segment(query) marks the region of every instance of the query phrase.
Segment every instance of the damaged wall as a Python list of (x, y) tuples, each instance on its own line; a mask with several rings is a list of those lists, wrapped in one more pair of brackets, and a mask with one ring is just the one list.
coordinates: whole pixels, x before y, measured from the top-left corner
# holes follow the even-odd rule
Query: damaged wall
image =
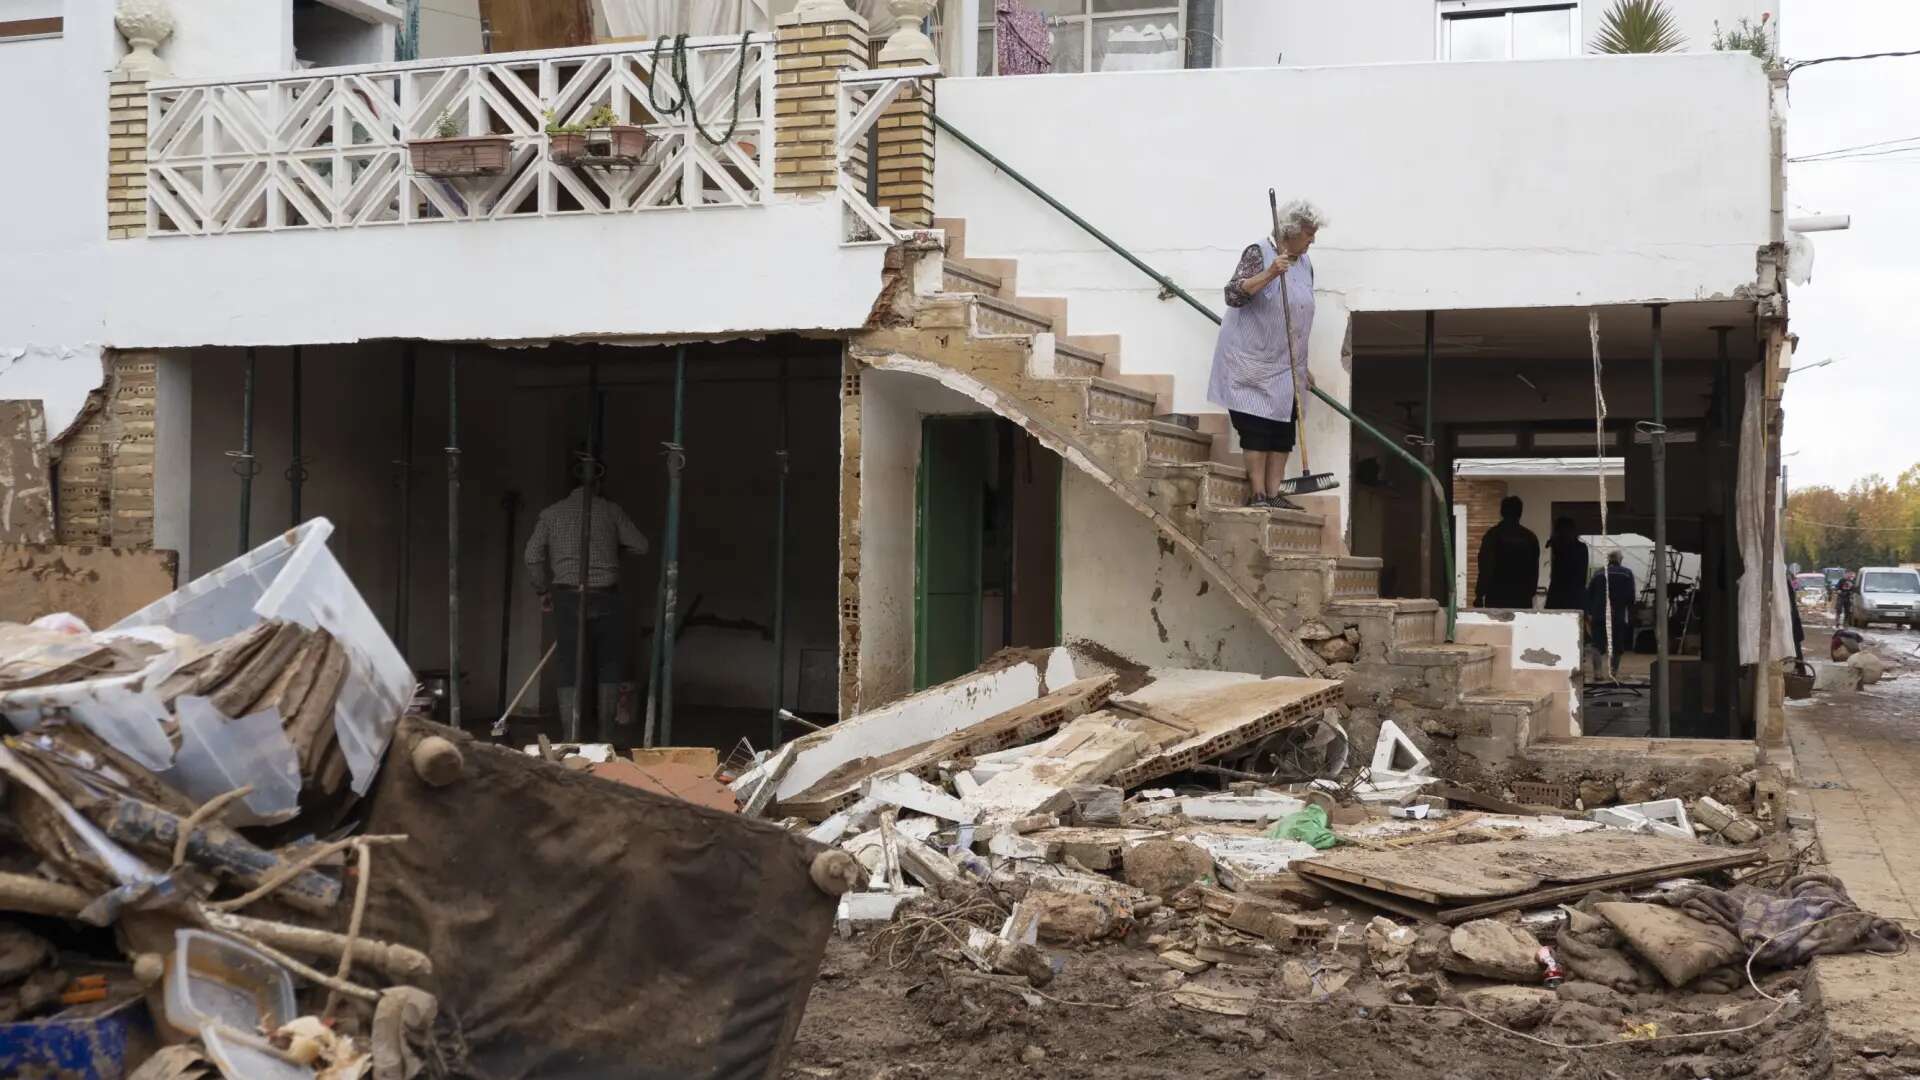
[(1064, 642), (1093, 641), (1139, 664), (1247, 672), (1265, 676), (1300, 674), (1275, 643), (1225, 591), (1214, 588), (1193, 560), (1159, 535), (1151, 523), (1090, 477), (1069, 467), (1064, 473), (1062, 499), (1061, 623)]

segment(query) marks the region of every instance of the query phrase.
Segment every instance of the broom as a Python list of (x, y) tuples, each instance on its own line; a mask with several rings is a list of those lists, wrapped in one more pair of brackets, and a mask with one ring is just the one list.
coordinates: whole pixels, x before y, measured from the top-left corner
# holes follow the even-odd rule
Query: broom
[[(1283, 481), (1280, 486), (1282, 495), (1299, 495), (1316, 493), (1337, 488), (1340, 484), (1331, 473), (1312, 473), (1305, 434), (1305, 393), (1300, 366), (1293, 352), (1290, 301), (1285, 279), (1283, 275), (1281, 297), (1288, 356), (1294, 384), (1298, 442), (1303, 474), (1294, 479)], [(1272, 214), (1274, 242), (1280, 256), (1285, 258), (1276, 190), (1269, 188), (1270, 209)]]

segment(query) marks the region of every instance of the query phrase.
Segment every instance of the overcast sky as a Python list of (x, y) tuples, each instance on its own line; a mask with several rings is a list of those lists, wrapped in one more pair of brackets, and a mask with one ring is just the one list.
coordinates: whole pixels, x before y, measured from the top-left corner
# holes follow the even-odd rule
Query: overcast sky
[[(1920, 57), (1818, 65), (1792, 75), (1789, 157), (1910, 137), (1914, 150), (1845, 162), (1789, 165), (1789, 214), (1851, 213), (1852, 231), (1813, 234), (1817, 255), (1812, 282), (1793, 291), (1789, 319), (1800, 340), (1796, 367), (1832, 357), (1835, 364), (1791, 376), (1785, 394), (1784, 449), (1791, 487), (1821, 484), (1842, 488), (1876, 471), (1890, 480), (1920, 458), (1920, 84)], [(1920, 49), (1920, 0), (1784, 0), (1782, 52), (1791, 59)]]

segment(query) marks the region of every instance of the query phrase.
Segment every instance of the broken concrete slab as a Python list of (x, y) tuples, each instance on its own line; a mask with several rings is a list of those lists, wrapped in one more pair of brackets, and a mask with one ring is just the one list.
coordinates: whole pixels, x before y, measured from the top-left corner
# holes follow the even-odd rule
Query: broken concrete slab
[(1014, 768), (990, 779), (968, 801), (985, 818), (1023, 817), (1066, 809), (1071, 803), (1070, 787), (1101, 783), (1138, 758), (1153, 745), (1145, 735), (1122, 726), (1116, 714), (1103, 712), (1077, 718), (1041, 744), (1037, 752)]
[(1278, 820), (1304, 809), (1307, 804), (1301, 799), (1276, 793), (1248, 795), (1225, 794), (1187, 797), (1179, 800), (1180, 812), (1189, 819), (1199, 821), (1238, 821), (1257, 822)]
[(1543, 972), (1539, 959), (1540, 942), (1525, 929), (1492, 919), (1479, 919), (1454, 927), (1449, 939), (1451, 953), (1442, 964), (1448, 971), (1514, 982), (1539, 982)]
[(976, 819), (976, 811), (958, 799), (909, 773), (869, 779), (862, 788), (865, 799), (958, 823), (973, 823)]
[(1293, 862), (1310, 858), (1321, 853), (1309, 844), (1293, 840), (1199, 832), (1180, 832), (1173, 838), (1187, 841), (1205, 850), (1213, 859), (1218, 880), (1231, 890), (1259, 892), (1259, 881), (1286, 872)]
[(1693, 812), (1699, 823), (1733, 843), (1740, 844), (1750, 843), (1760, 838), (1762, 831), (1757, 824), (1710, 796), (1703, 796), (1694, 803)]
[(1598, 808), (1589, 812), (1590, 819), (1613, 827), (1680, 840), (1694, 840), (1694, 832), (1683, 801), (1675, 797), (1647, 802)]
[[(1235, 682), (1221, 677), (1228, 673), (1181, 672), (1182, 678), (1166, 677), (1116, 701), (1110, 712), (1130, 710), (1125, 725), (1152, 737), (1154, 749), (1110, 778), (1114, 786), (1130, 790), (1151, 780), (1180, 771), (1319, 716), (1326, 708), (1339, 704), (1341, 683), (1329, 680), (1285, 677), (1266, 679), (1242, 676)], [(1201, 673), (1216, 677), (1209, 680), (1193, 678)]]
[[(1071, 655), (1063, 648), (1043, 650), (1008, 650), (980, 669), (794, 741), (799, 750), (793, 765), (776, 790), (776, 799), (783, 801), (798, 796), (841, 767), (862, 758), (874, 758), (924, 744), (1029, 703), (1074, 681)], [(736, 782), (736, 793), (750, 788), (759, 778), (751, 771)]]
[(936, 739), (874, 757), (865, 757), (846, 763), (803, 792), (781, 801), (782, 812), (817, 821), (854, 800), (869, 779), (904, 774), (930, 781), (970, 765), (981, 771), (972, 778), (982, 784), (999, 768), (979, 756), (1012, 749), (1020, 752), (1008, 765), (1024, 756), (1028, 746), (1073, 719), (1103, 706), (1116, 680), (1111, 675), (1079, 680), (1031, 701)]
[(1211, 963), (1201, 960), (1189, 952), (1177, 949), (1171, 949), (1158, 954), (1158, 958), (1169, 967), (1188, 975), (1196, 975), (1204, 973), (1212, 967)]
[(1115, 827), (1067, 826), (1042, 828), (1028, 833), (1029, 839), (1046, 845), (1063, 860), (1070, 859), (1089, 870), (1108, 871), (1121, 867), (1125, 853), (1135, 845), (1165, 835), (1159, 830)]
[(1124, 876), (1127, 883), (1152, 895), (1168, 898), (1197, 882), (1211, 881), (1215, 873), (1214, 860), (1206, 850), (1193, 843), (1168, 839), (1146, 839), (1127, 847), (1122, 857)]
[(1393, 720), (1386, 720), (1381, 725), (1371, 763), (1371, 771), (1377, 777), (1384, 774), (1404, 777), (1431, 776), (1431, 761)]

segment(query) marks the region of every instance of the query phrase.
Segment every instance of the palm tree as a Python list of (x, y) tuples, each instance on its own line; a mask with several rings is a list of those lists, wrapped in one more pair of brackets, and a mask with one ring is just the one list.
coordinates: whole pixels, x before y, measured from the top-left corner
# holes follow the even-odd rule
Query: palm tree
[(1662, 0), (1616, 0), (1603, 17), (1600, 32), (1592, 44), (1594, 51), (1607, 54), (1660, 53), (1679, 51), (1685, 46), (1685, 40), (1678, 31), (1673, 14)]

